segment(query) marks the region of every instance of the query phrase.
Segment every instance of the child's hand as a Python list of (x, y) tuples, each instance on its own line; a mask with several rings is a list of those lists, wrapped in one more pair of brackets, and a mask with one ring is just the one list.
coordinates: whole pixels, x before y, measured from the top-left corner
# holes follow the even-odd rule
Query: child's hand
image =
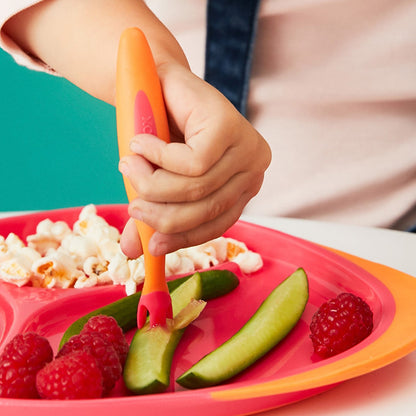
[[(129, 204), (129, 214), (134, 218), (144, 221), (156, 230), (150, 242), (149, 249), (153, 255), (162, 255), (180, 248), (196, 245), (222, 235), (240, 216), (246, 204), (259, 190), (263, 181), (264, 173), (270, 162), (271, 154), (268, 145), (261, 136), (219, 92), (180, 65), (169, 64), (158, 68), (166, 103), (171, 131), (171, 143), (167, 144), (154, 136), (138, 135), (131, 140), (131, 150), (136, 154), (120, 160), (120, 170), (128, 178), (139, 196)], [(129, 221), (122, 235), (121, 247), (127, 256), (136, 257), (141, 254), (141, 247), (134, 222)]]
[[(265, 141), (221, 94), (189, 71), (187, 60), (178, 42), (147, 6), (145, 1), (133, 0), (85, 0), (40, 1), (12, 17), (5, 26), (6, 34), (24, 50), (49, 66), (76, 85), (97, 98), (114, 104), (115, 80), (115, 62), (120, 34), (127, 27), (139, 27), (145, 32), (153, 53), (161, 81), (169, 117), (172, 143), (168, 144), (150, 136), (141, 135), (133, 139), (131, 149), (136, 155), (123, 159), (119, 168), (130, 180), (139, 197), (130, 204), (130, 215), (151, 225), (156, 231), (150, 242), (150, 251), (154, 254), (164, 254), (186, 246), (195, 245), (219, 236), (237, 220), (248, 201), (258, 192), (271, 157), (269, 148)], [(122, 248), (129, 257), (137, 257), (142, 251), (135, 228), (130, 221), (122, 235)], [(161, 167), (155, 170), (152, 164)]]

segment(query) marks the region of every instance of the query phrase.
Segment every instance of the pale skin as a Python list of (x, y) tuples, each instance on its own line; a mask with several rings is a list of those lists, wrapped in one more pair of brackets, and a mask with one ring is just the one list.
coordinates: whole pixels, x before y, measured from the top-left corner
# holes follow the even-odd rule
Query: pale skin
[[(156, 230), (149, 243), (149, 251), (154, 255), (163, 255), (181, 248), (202, 243), (223, 234), (240, 216), (249, 200), (258, 193), (271, 158), (270, 148), (264, 139), (223, 95), (191, 72), (183, 51), (173, 36), (141, 0), (46, 0), (14, 16), (6, 23), (5, 31), (21, 47), (47, 64), (78, 87), (99, 99), (115, 105), (115, 81), (117, 48), (120, 35), (125, 28), (136, 26), (143, 30), (151, 46), (162, 86), (170, 124), (172, 142), (168, 144), (151, 135), (138, 135), (132, 138), (130, 147), (134, 155), (120, 159), (119, 169), (130, 181), (139, 196), (129, 204), (129, 216), (147, 223)], [(121, 248), (127, 256), (134, 258), (143, 253), (134, 221), (130, 220), (122, 233)]]

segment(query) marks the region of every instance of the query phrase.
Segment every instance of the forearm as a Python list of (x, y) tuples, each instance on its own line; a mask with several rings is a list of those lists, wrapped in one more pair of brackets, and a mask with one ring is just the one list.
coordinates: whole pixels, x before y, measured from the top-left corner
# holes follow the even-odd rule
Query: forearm
[(180, 47), (172, 35), (142, 1), (138, 0), (46, 0), (21, 12), (8, 21), (5, 26), (5, 32), (26, 51), (46, 63), (61, 75), (88, 93), (111, 104), (115, 104), (115, 82), (117, 47), (121, 32), (128, 27), (136, 26), (141, 28), (146, 35), (152, 49), (157, 66), (167, 63), (177, 63), (187, 66), (187, 61)]

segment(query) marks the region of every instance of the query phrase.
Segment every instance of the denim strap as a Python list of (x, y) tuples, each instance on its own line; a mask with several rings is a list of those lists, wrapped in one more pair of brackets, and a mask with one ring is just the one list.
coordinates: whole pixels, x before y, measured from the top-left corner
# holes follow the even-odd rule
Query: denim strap
[(222, 92), (242, 114), (246, 116), (246, 105), (251, 67), (252, 53), (255, 37), (260, 0), (208, 0), (207, 11), (207, 28), (205, 62), (205, 80)]

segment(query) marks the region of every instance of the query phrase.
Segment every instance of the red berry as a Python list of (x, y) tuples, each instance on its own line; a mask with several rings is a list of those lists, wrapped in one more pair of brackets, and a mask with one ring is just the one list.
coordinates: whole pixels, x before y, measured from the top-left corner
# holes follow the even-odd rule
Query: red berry
[(100, 334), (112, 344), (119, 356), (121, 365), (123, 366), (125, 362), (127, 355), (129, 347), (122, 330), (114, 317), (105, 315), (96, 315), (98, 316), (91, 317), (85, 325), (81, 333), (92, 332), (96, 332)]
[(84, 333), (82, 334), (74, 335), (66, 342), (56, 356), (61, 357), (76, 351), (83, 351), (88, 353), (96, 359), (103, 376), (103, 381), (104, 393), (109, 392), (114, 386), (116, 382), (120, 377), (122, 372), (122, 369), (118, 355), (113, 346), (98, 333)]
[(0, 357), (0, 397), (19, 398), (38, 398), (35, 380), (37, 372), (53, 359), (53, 351), (47, 339), (33, 332), (28, 333), (16, 335), (5, 347)]
[(310, 327), (311, 332), (310, 337), (313, 344), (314, 350), (320, 357), (325, 358), (338, 354), (352, 347), (360, 342), (364, 339), (372, 332), (373, 326), (373, 314), (368, 304), (361, 298), (350, 293), (343, 293), (323, 304), (313, 316)]
[(56, 359), (39, 371), (36, 378), (36, 384), (40, 397), (46, 399), (60, 399), (64, 400), (73, 399), (81, 399), (98, 398), (102, 396), (103, 388), (103, 378), (96, 359), (85, 351), (76, 351)]

